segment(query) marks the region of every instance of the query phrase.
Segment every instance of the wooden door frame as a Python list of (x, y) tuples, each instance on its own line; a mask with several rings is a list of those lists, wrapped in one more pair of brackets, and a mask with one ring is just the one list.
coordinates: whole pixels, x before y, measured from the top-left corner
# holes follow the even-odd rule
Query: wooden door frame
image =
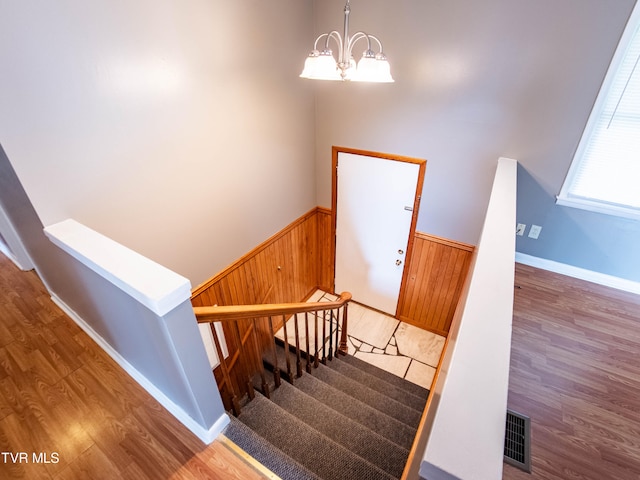
[(397, 161), (419, 165), (418, 178), (414, 200), (411, 223), (402, 277), (395, 314), (394, 315), (397, 319), (404, 293), (408, 281), (409, 269), (407, 267), (410, 263), (413, 251), (413, 247), (419, 207), (421, 199), (427, 160), (404, 156), (370, 151), (337, 146), (332, 146), (332, 198), (331, 221), (331, 253), (333, 269), (333, 293), (338, 294), (341, 292), (335, 292), (336, 256), (336, 244), (337, 240), (336, 233), (337, 216), (338, 158), (339, 153), (347, 153), (378, 158), (386, 160)]

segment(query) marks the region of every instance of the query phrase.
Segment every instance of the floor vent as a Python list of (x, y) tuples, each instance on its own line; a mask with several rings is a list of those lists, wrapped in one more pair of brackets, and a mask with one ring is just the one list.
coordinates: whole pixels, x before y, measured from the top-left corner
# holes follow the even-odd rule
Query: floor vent
[(507, 409), (504, 454), (504, 461), (507, 463), (530, 473), (531, 472), (530, 451), (530, 418)]

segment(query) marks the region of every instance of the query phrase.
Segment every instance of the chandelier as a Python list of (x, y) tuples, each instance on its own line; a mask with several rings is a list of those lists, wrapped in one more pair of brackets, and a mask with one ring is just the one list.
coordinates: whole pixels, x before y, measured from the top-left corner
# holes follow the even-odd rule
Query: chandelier
[[(379, 39), (373, 35), (359, 31), (349, 38), (349, 28), (350, 0), (347, 0), (344, 10), (344, 29), (342, 37), (336, 30), (318, 36), (314, 44), (314, 48), (305, 61), (304, 68), (299, 77), (303, 78), (325, 80), (345, 80), (366, 82), (387, 83), (394, 82), (390, 72), (390, 66), (383, 52), (383, 48)], [(366, 38), (367, 46), (360, 60), (356, 63), (353, 57), (352, 52), (355, 43)], [(338, 47), (338, 59), (337, 63), (329, 44), (332, 38)], [(324, 38), (323, 50), (318, 50), (318, 44)], [(377, 53), (372, 50), (372, 46), (380, 48)]]

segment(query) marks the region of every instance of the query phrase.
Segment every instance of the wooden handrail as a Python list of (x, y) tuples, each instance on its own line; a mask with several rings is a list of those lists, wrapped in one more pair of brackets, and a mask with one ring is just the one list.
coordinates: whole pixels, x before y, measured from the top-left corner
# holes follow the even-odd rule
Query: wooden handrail
[[(326, 339), (329, 339), (329, 361), (333, 356), (334, 322), (335, 320), (335, 355), (348, 353), (347, 334), (347, 308), (352, 296), (349, 292), (344, 292), (333, 302), (314, 302), (279, 304), (262, 304), (235, 306), (218, 306), (192, 307), (198, 323), (210, 325), (215, 348), (220, 361), (218, 385), (226, 408), (231, 409), (236, 416), (240, 414), (241, 405), (239, 400), (246, 394), (251, 399), (254, 395), (254, 384), (260, 383), (261, 392), (269, 399), (271, 386), (278, 388), (281, 384), (281, 373), (279, 363), (278, 345), (274, 328), (274, 316), (278, 322), (281, 316), (284, 347), (284, 360), (287, 380), (293, 384), (294, 378), (302, 376), (302, 357), (299, 326), (299, 313), (304, 313), (304, 324), (307, 346), (306, 351), (307, 369), (311, 370), (311, 358), (314, 358), (314, 367), (318, 367), (319, 353), (322, 353), (322, 363), (326, 363)], [(225, 334), (233, 347), (229, 349), (230, 356), (228, 360), (223, 355), (220, 339), (213, 322), (223, 322)], [(314, 353), (309, 349), (309, 312), (323, 312), (312, 316), (315, 334)], [(265, 360), (266, 356), (273, 376), (273, 384), (268, 383), (265, 372)], [(294, 324), (293, 332), (287, 330), (287, 321), (291, 316)], [(295, 347), (295, 375), (293, 371), (290, 355)], [(323, 341), (318, 342), (318, 325), (321, 321)], [(327, 337), (327, 311), (330, 317), (329, 326), (329, 337)], [(290, 334), (294, 335), (294, 342), (289, 342)], [(246, 333), (240, 332), (242, 327)]]
[(193, 307), (198, 323), (207, 323), (219, 321), (225, 321), (281, 315), (290, 315), (296, 313), (319, 311), (343, 307), (353, 296), (348, 292), (342, 292), (337, 300), (332, 302), (312, 302), (272, 304), (265, 304), (234, 306), (217, 306)]

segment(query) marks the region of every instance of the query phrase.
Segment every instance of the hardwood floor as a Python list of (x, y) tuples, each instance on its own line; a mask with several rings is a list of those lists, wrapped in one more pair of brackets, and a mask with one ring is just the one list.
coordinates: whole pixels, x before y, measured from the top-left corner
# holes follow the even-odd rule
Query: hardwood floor
[(517, 264), (514, 316), (508, 408), (532, 417), (532, 472), (531, 476), (505, 464), (504, 479), (563, 479), (623, 480), (640, 478), (640, 297), (601, 286)]
[(258, 479), (268, 478), (241, 459), (224, 439), (206, 446), (165, 410), (134, 381), (71, 320), (55, 306), (35, 273), (19, 271), (4, 255), (0, 255), (0, 478), (51, 479), (195, 479)]
[[(48, 294), (34, 272), (21, 272), (0, 254), (0, 478), (50, 479), (121, 478), (150, 479), (177, 478), (253, 479), (267, 478), (247, 464), (222, 442), (205, 446), (157, 403), (51, 302)], [(532, 472), (531, 476), (505, 464), (504, 479), (622, 479), (640, 479), (640, 297), (517, 264), (515, 297), (509, 407), (532, 418)]]

